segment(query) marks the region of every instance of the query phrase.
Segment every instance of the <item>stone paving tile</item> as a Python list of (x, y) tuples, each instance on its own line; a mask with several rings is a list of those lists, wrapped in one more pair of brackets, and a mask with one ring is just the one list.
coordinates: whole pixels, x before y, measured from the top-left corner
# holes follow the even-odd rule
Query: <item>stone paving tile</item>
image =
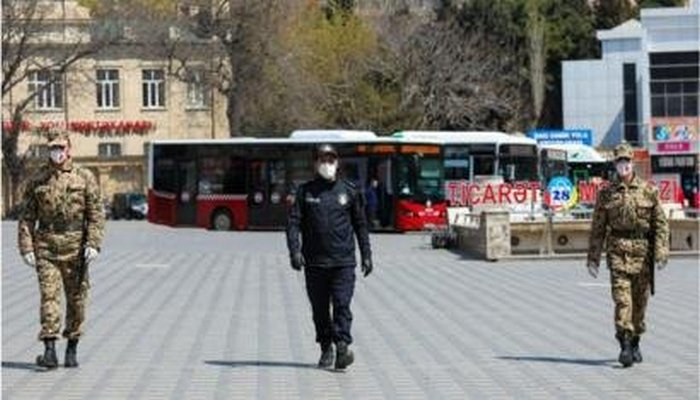
[[(109, 222), (103, 254), (91, 269), (92, 287), (86, 334), (79, 347), (80, 369), (38, 372), (32, 363), (43, 347), (36, 339), (38, 328), (38, 292), (35, 274), (22, 264), (16, 249), (16, 222), (2, 222), (2, 398), (15, 399), (462, 399), (467, 398), (568, 399), (698, 398), (698, 258), (673, 258), (668, 269), (657, 275), (657, 293), (649, 307), (649, 332), (642, 340), (645, 362), (630, 369), (618, 368), (612, 320), (612, 303), (607, 272), (594, 281), (587, 275), (581, 259), (518, 260), (496, 263), (471, 260), (453, 252), (430, 249), (426, 235), (372, 235), (376, 272), (367, 279), (359, 277), (353, 307), (356, 362), (345, 374), (315, 369), (318, 354), (302, 275), (290, 270), (282, 232), (245, 232), (225, 233), (162, 227), (140, 222)], [(61, 359), (65, 344), (58, 344)]]

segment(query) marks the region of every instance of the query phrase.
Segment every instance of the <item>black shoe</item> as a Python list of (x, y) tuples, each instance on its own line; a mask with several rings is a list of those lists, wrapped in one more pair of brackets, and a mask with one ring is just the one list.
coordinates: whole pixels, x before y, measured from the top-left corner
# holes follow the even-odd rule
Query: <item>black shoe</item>
[(348, 345), (343, 342), (339, 342), (336, 344), (337, 348), (335, 366), (336, 369), (343, 370), (354, 362), (354, 355), (352, 351), (348, 349)]
[(69, 339), (66, 349), (65, 356), (65, 368), (73, 368), (78, 367), (77, 356), (77, 351), (78, 339)]
[(318, 362), (318, 367), (323, 369), (329, 368), (333, 365), (334, 357), (333, 347), (331, 343), (326, 345), (322, 345), (321, 348), (322, 353), (320, 358)]
[(37, 356), (36, 362), (38, 366), (50, 369), (58, 368), (58, 361), (57, 356), (55, 350), (55, 339), (44, 339), (45, 351), (44, 355)]
[(627, 368), (633, 364), (633, 357), (632, 348), (629, 336), (625, 335), (621, 335), (623, 336), (618, 337), (620, 344), (621, 351), (619, 355), (618, 361), (622, 364), (623, 367)]
[(639, 344), (640, 340), (640, 336), (636, 336), (631, 339), (631, 347), (633, 362), (636, 363), (642, 363), (643, 359), (640, 349)]

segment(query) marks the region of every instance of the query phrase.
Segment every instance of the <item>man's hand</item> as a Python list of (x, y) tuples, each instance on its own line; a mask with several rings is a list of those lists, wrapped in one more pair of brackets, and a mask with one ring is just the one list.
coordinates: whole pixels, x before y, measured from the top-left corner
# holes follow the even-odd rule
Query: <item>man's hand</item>
[(589, 273), (593, 278), (597, 278), (597, 277), (599, 270), (599, 266), (595, 263), (591, 261), (592, 262), (588, 262), (587, 267)]
[(34, 252), (29, 252), (27, 253), (22, 255), (23, 260), (25, 264), (31, 268), (36, 268), (36, 260)]
[(299, 271), (303, 269), (302, 268), (306, 266), (306, 263), (304, 257), (301, 252), (297, 252), (291, 255), (291, 267), (295, 270)]
[(662, 261), (657, 261), (656, 266), (657, 264), (657, 270), (660, 271), (664, 270), (667, 266), (668, 262), (668, 260), (660, 260)]
[(97, 249), (90, 247), (86, 247), (84, 251), (84, 257), (86, 265), (88, 265), (94, 261), (97, 257), (99, 255), (99, 251)]
[(363, 258), (362, 261), (361, 269), (363, 273), (364, 277), (366, 277), (372, 272), (373, 268), (373, 266), (371, 258)]

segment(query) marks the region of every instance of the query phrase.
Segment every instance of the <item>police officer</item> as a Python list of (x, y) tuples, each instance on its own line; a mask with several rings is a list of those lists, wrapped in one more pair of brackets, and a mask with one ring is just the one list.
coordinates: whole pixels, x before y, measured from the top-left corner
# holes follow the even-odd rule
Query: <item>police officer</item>
[(657, 189), (634, 174), (632, 162), (632, 149), (628, 144), (624, 143), (615, 148), (614, 153), (617, 176), (610, 184), (599, 192), (594, 210), (587, 259), (587, 267), (590, 274), (595, 278), (598, 274), (601, 252), (605, 247), (608, 267), (610, 269), (612, 296), (615, 304), (615, 321), (616, 337), (620, 344), (619, 362), (625, 367), (642, 362), (642, 356), (639, 345), (641, 336), (645, 330), (645, 312), (650, 292), (650, 278), (654, 264), (660, 271), (666, 266), (669, 252), (669, 227), (667, 219), (661, 206)]
[[(373, 270), (367, 224), (362, 193), (349, 181), (338, 178), (338, 154), (331, 144), (323, 144), (318, 147), (316, 153), (316, 178), (300, 186), (290, 210), (287, 228), (287, 242), (293, 269), (298, 270), (304, 268), (307, 292), (311, 304), (317, 340), (321, 348), (321, 356), (317, 366), (328, 369), (334, 364), (333, 342), (336, 346), (335, 368), (341, 370), (352, 364), (354, 357), (353, 352), (347, 348), (352, 342), (351, 330), (352, 314), (350, 308), (355, 282), (355, 235), (359, 245), (361, 256), (361, 268), (365, 278)], [(332, 301), (332, 318), (330, 309)]]
[(98, 256), (103, 234), (104, 218), (98, 185), (90, 172), (73, 164), (71, 157), (71, 145), (67, 132), (51, 130), (48, 134), (49, 160), (27, 184), (24, 194), (24, 206), (19, 220), (18, 231), (19, 250), (25, 263), (37, 272), (40, 292), (40, 318), (41, 328), (38, 339), (44, 342), (45, 352), (37, 358), (37, 365), (51, 369), (58, 367), (54, 341), (59, 337), (61, 324), (61, 286), (64, 290), (66, 302), (65, 327), (61, 335), (68, 340), (65, 355), (65, 367), (77, 367), (77, 347), (82, 331), (89, 285), (86, 273), (80, 273), (82, 255), (86, 267)]

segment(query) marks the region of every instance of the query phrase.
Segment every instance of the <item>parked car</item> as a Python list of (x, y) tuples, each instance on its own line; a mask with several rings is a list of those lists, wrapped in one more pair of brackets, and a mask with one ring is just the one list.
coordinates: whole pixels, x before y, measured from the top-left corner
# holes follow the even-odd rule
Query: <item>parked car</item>
[(147, 215), (148, 209), (146, 198), (143, 194), (139, 193), (114, 193), (111, 209), (111, 214), (113, 219), (145, 219)]

